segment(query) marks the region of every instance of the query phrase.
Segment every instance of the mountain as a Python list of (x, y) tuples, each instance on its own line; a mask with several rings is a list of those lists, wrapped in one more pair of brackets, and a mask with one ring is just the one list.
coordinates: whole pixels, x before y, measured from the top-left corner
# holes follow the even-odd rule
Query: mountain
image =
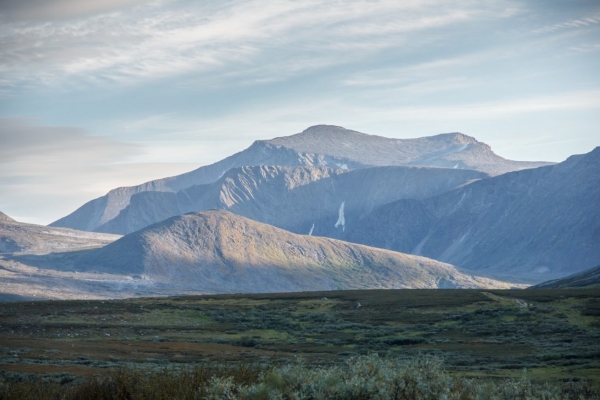
[(1, 212), (0, 213), (0, 222), (16, 222), (15, 220), (11, 218), (7, 215)]
[(114, 218), (95, 230), (101, 232), (127, 234), (170, 217), (194, 211), (213, 209), (224, 209), (246, 217), (297, 233), (338, 238), (351, 229), (357, 220), (381, 205), (403, 198), (414, 198), (421, 199), (445, 192), (477, 179), (489, 178), (487, 174), (471, 170), (416, 167), (377, 167), (352, 170), (333, 169), (324, 167), (300, 167), (258, 166), (231, 169), (215, 183), (193, 186), (176, 193), (166, 192), (144, 192), (133, 195), (130, 204)]
[(506, 160), (493, 153), (489, 146), (461, 133), (451, 133), (415, 139), (392, 139), (362, 133), (331, 125), (319, 125), (308, 128), (301, 133), (287, 137), (256, 141), (247, 149), (218, 162), (181, 175), (152, 181), (136, 186), (113, 189), (106, 195), (89, 202), (67, 216), (54, 222), (50, 226), (65, 227), (82, 230), (92, 231), (116, 217), (130, 202), (131, 197), (135, 194), (148, 191), (165, 192), (177, 192), (195, 185), (213, 183), (232, 168), (248, 166), (274, 165), (279, 166), (307, 166), (328, 167), (344, 169), (357, 169), (378, 166), (389, 166), (412, 165), (465, 169), (472, 169), (495, 175), (510, 171), (537, 167), (548, 163), (532, 163)]
[(0, 253), (41, 254), (102, 246), (119, 239), (120, 235), (107, 234), (78, 231), (66, 228), (53, 228), (45, 226), (24, 223), (18, 222), (8, 217), (4, 214), (0, 213)]
[(574, 156), (559, 164), (514, 172), (474, 182), (461, 188), (424, 200), (402, 200), (382, 206), (361, 220), (343, 239), (354, 242), (429, 257), (489, 276), (512, 277), (537, 282), (562, 277), (600, 264), (600, 147), (587, 154)]
[(561, 279), (547, 281), (532, 287), (532, 289), (541, 289), (564, 288), (590, 288), (595, 287), (600, 288), (600, 265), (583, 272), (571, 275)]
[(505, 287), (509, 284), (463, 274), (451, 265), (424, 258), (344, 242), (332, 239), (298, 235), (221, 210), (211, 210), (174, 217), (128, 235), (102, 248), (86, 253), (76, 261), (81, 267), (86, 266), (98, 272), (140, 275), (143, 279), (181, 289), (223, 293), (228, 292), (269, 292), (377, 288), (408, 288)]

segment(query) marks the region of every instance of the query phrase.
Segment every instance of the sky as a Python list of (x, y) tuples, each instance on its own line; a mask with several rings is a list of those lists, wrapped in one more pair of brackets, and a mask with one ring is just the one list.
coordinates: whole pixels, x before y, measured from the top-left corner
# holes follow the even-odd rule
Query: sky
[(1, 0), (0, 5), (0, 210), (21, 222), (48, 224), (113, 188), (179, 174), (216, 161), (248, 147), (255, 140), (290, 135), (317, 124), (332, 124), (371, 134), (399, 138), (411, 138), (458, 131), (489, 144), (498, 155), (515, 160), (562, 161), (571, 155), (589, 152), (600, 143), (600, 1), (442, 1), (438, 0), (400, 1), (339, 1), (45, 0)]

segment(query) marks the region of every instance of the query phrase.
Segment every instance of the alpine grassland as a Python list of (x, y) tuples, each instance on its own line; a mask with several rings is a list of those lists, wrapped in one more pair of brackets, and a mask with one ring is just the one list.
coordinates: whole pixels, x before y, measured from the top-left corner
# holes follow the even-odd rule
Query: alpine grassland
[(102, 301), (47, 301), (0, 303), (0, 399), (495, 399), (600, 399), (600, 293), (592, 289), (542, 289), (538, 290), (381, 290), (189, 296)]

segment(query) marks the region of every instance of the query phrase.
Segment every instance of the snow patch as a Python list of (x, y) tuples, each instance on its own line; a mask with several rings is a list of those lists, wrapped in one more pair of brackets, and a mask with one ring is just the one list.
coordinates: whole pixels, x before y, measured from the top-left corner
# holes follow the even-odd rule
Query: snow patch
[(312, 236), (313, 231), (315, 226), (315, 224), (313, 223), (311, 228), (308, 234), (310, 236)]
[(459, 166), (458, 162), (453, 168), (453, 169), (457, 169)]
[(343, 201), (340, 206), (338, 219), (334, 227), (336, 228), (341, 225), (344, 232), (345, 230), (345, 222), (344, 211), (345, 201)]

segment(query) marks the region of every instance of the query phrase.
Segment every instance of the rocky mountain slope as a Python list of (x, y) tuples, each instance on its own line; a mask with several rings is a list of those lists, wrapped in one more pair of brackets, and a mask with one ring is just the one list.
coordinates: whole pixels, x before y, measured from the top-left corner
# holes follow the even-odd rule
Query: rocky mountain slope
[(573, 156), (560, 164), (510, 173), (504, 175), (477, 181), (459, 189), (425, 200), (402, 200), (382, 206), (360, 221), (344, 238), (354, 242), (429, 257), (489, 276), (512, 276), (537, 282), (562, 277), (600, 264), (600, 147), (587, 154)]
[(297, 233), (338, 238), (350, 230), (358, 219), (366, 215), (377, 207), (398, 199), (409, 198), (421, 199), (445, 192), (477, 179), (488, 178), (487, 174), (471, 170), (415, 167), (377, 167), (360, 169), (352, 171), (322, 167), (291, 167), (262, 166), (233, 168), (215, 183), (195, 186), (175, 193), (165, 192), (142, 192), (133, 196), (129, 205), (110, 221), (95, 230), (101, 232), (127, 234), (170, 217), (194, 211), (213, 209), (225, 209), (246, 217)]
[(129, 203), (134, 194), (147, 191), (176, 192), (192, 186), (215, 182), (232, 168), (247, 166), (274, 165), (279, 166), (314, 166), (347, 169), (354, 169), (378, 166), (416, 165), (462, 169), (472, 169), (495, 175), (510, 171), (536, 167), (547, 163), (535, 163), (511, 161), (502, 158), (493, 153), (489, 146), (463, 134), (453, 133), (415, 139), (393, 139), (370, 135), (330, 125), (320, 125), (311, 127), (296, 135), (255, 142), (247, 149), (218, 162), (178, 176), (155, 180), (136, 186), (113, 189), (106, 195), (87, 203), (69, 215), (54, 222), (52, 226), (69, 227), (75, 229), (92, 231), (116, 217)]
[(545, 288), (543, 289), (562, 288), (588, 288), (595, 287), (600, 288), (600, 265), (580, 273), (571, 275), (561, 279), (555, 280), (547, 281), (535, 286), (531, 287), (532, 289)]
[(107, 246), (85, 254), (76, 261), (80, 266), (87, 265), (98, 272), (137, 274), (146, 280), (169, 285), (174, 288), (190, 289), (208, 292), (266, 292), (368, 288), (507, 287), (505, 283), (463, 274), (451, 265), (424, 258), (323, 238), (298, 235), (221, 210), (212, 210), (178, 216), (135, 232)]
[(16, 222), (15, 220), (11, 218), (7, 215), (1, 212), (0, 213), (0, 222)]

